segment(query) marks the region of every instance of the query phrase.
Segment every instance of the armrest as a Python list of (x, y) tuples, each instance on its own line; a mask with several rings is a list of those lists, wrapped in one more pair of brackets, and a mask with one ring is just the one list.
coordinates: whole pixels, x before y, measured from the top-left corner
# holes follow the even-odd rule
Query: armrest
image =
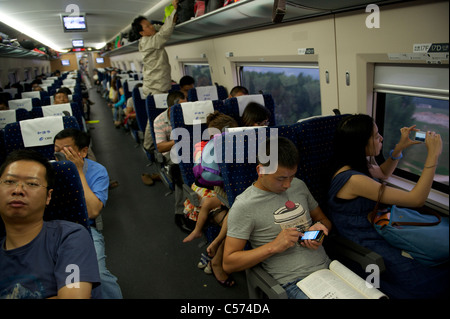
[(154, 152), (154, 155), (156, 162), (163, 164), (165, 163), (165, 159), (163, 155), (159, 152), (156, 149)]
[(175, 190), (174, 189), (173, 181), (169, 173), (167, 168), (163, 165), (161, 165), (159, 169), (160, 177), (161, 175), (161, 180), (163, 183), (171, 192)]
[(376, 264), (379, 268), (381, 274), (386, 268), (385, 267), (384, 261), (382, 256), (374, 252), (369, 249), (341, 236), (335, 235), (328, 239), (326, 245), (332, 252), (345, 257), (351, 260), (356, 262), (365, 270), (367, 266), (371, 264)]
[(200, 206), (200, 202), (198, 194), (187, 185), (185, 184), (183, 184), (183, 191), (186, 196), (193, 205), (197, 207)]
[(246, 270), (246, 274), (249, 293), (249, 298), (254, 299), (260, 299), (263, 297), (263, 293), (268, 296), (269, 299), (287, 299), (287, 295), (286, 292), (278, 282), (270, 275), (263, 269), (261, 265), (258, 265)]

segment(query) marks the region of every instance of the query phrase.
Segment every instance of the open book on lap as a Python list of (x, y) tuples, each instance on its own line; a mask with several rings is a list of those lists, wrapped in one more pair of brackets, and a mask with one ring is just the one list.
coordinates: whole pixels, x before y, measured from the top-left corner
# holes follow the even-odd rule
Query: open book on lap
[(311, 274), (296, 284), (310, 299), (375, 299), (388, 298), (385, 294), (368, 283), (338, 261), (336, 259), (330, 263), (329, 269), (322, 269)]

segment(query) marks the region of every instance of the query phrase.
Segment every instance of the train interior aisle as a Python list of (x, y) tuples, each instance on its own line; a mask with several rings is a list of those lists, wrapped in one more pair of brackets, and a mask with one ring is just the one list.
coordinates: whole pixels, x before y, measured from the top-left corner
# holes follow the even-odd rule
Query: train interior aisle
[(104, 226), (103, 233), (105, 240), (106, 264), (111, 273), (117, 277), (125, 299), (134, 298), (200, 298), (237, 299), (248, 298), (245, 272), (236, 273), (232, 275), (236, 283), (234, 287), (224, 288), (216, 281), (213, 275), (209, 275), (197, 267), (202, 252), (206, 252), (206, 241), (204, 237), (189, 243), (181, 243), (187, 235), (174, 223), (174, 194), (166, 195), (169, 189), (157, 180), (153, 186), (146, 186), (141, 179), (141, 173), (156, 173), (156, 165), (146, 166), (150, 163), (141, 146), (138, 146), (132, 136), (122, 129), (116, 129), (113, 124), (112, 113), (106, 102), (94, 88), (89, 91), (90, 99), (96, 104), (91, 106), (90, 119), (99, 123), (87, 124), (92, 138), (92, 147), (97, 161), (107, 168), (110, 179), (118, 181), (119, 186), (110, 190), (108, 201), (102, 212)]

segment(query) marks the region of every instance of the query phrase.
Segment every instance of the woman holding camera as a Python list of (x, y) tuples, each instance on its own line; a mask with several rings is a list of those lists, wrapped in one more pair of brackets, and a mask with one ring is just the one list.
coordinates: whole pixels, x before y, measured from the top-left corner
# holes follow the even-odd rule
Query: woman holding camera
[[(369, 115), (357, 114), (344, 118), (338, 126), (335, 137), (335, 155), (333, 173), (329, 191), (329, 206), (330, 216), (336, 228), (341, 235), (357, 243), (374, 251), (382, 256), (387, 270), (382, 274), (380, 290), (387, 294), (392, 298), (434, 298), (448, 294), (448, 266), (431, 267), (425, 266), (413, 259), (404, 256), (401, 250), (392, 246), (382, 237), (378, 234), (369, 220), (368, 215), (373, 209), (378, 199), (381, 184), (378, 180), (383, 180), (390, 177), (402, 156), (402, 151), (413, 145), (422, 143), (410, 139), (410, 133), (418, 131), (414, 126), (401, 128), (401, 139), (390, 152), (389, 158), (381, 165), (377, 164), (374, 157), (380, 154), (382, 147), (383, 137), (379, 134), (377, 126)], [(380, 200), (381, 204), (394, 205), (406, 207), (419, 207), (424, 205), (432, 186), (435, 171), (442, 148), (442, 141), (440, 135), (433, 132), (427, 132), (425, 142), (428, 153), (421, 176), (412, 190), (407, 191), (392, 187), (386, 186)]]

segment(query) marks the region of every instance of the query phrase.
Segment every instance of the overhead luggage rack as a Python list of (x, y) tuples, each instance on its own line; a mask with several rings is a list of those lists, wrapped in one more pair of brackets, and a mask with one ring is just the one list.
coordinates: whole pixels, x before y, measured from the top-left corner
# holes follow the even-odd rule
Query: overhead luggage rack
[(31, 59), (37, 59), (48, 60), (50, 59), (48, 55), (39, 53), (35, 51), (33, 51), (19, 47), (14, 46), (6, 45), (0, 43), (0, 57), (24, 58)]

